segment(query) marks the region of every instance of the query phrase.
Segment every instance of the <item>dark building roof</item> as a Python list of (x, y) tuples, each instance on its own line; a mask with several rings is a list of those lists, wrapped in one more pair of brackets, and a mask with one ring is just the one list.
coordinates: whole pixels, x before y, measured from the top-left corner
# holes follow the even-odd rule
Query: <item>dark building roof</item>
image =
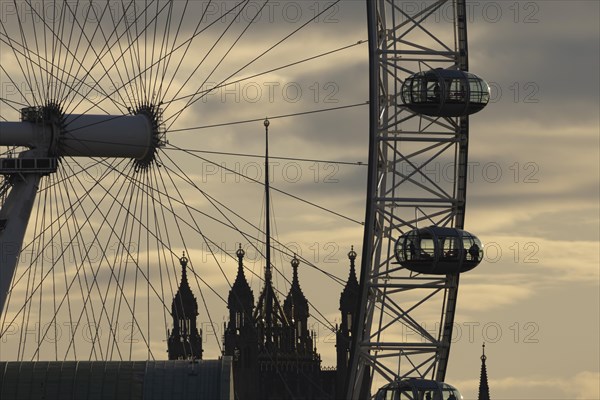
[(140, 361), (130, 362), (108, 361), (78, 362), (74, 361), (60, 362), (0, 362), (0, 399), (75, 399), (79, 400), (94, 399), (168, 400), (205, 399), (233, 400), (233, 380), (230, 356), (218, 360), (186, 361)]

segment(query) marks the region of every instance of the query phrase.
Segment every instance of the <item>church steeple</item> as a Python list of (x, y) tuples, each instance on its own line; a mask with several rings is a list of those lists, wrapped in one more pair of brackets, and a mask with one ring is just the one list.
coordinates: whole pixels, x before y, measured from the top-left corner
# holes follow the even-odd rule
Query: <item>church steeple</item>
[(179, 259), (182, 269), (182, 275), (180, 285), (172, 303), (172, 308), (171, 313), (173, 320), (173, 327), (168, 340), (168, 354), (170, 360), (185, 359), (201, 359), (203, 350), (202, 347), (202, 337), (196, 326), (196, 319), (198, 315), (198, 307), (196, 299), (192, 292), (187, 279), (187, 269), (188, 259), (185, 254)]
[(482, 361), (480, 377), (479, 390), (478, 400), (490, 400), (487, 372), (486, 363), (487, 358), (485, 354), (485, 342), (482, 347), (482, 352), (481, 361)]

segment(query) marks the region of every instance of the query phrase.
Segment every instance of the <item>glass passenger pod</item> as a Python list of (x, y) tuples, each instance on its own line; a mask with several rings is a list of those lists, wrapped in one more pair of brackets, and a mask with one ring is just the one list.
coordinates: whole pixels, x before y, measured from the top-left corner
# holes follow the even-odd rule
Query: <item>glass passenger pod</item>
[(483, 257), (483, 248), (479, 239), (468, 232), (459, 229), (433, 226), (410, 231), (401, 236), (395, 243), (395, 255), (397, 262), (411, 271), (427, 274), (441, 274), (466, 272), (476, 267), (481, 261)]
[(430, 116), (449, 117), (457, 117), (473, 114), (481, 110), (488, 104), (490, 97), (490, 89), (488, 84), (481, 78), (471, 73), (463, 71), (438, 68), (429, 71), (416, 73), (405, 80), (401, 90), (402, 101), (409, 109), (417, 113)]
[(380, 389), (375, 396), (375, 400), (462, 400), (463, 398), (459, 391), (451, 385), (441, 382), (431, 380), (419, 379), (407, 379), (390, 383)]

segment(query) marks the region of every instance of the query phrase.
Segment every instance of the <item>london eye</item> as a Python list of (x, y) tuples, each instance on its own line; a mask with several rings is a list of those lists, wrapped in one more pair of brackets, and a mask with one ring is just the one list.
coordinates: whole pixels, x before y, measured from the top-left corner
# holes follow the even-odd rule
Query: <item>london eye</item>
[[(366, 1), (366, 37), (309, 51), (303, 47), (316, 20), (321, 22), (345, 2), (323, 3), (292, 23), (272, 27), (263, 20), (272, 8), (269, 1), (226, 2), (225, 9), (212, 2), (168, 1), (44, 2), (40, 5), (28, 0), (11, 4), (12, 17), (0, 24), (0, 80), (10, 85), (13, 95), (0, 98), (0, 303), (2, 318), (3, 357), (15, 360), (161, 360), (171, 323), (170, 304), (184, 275), (197, 291), (200, 308), (213, 327), (233, 282), (229, 275), (238, 268), (261, 284), (271, 280), (271, 264), (280, 295), (295, 284), (284, 273), (283, 261), (291, 260), (296, 280), (300, 262), (321, 279), (340, 286), (344, 280), (273, 235), (260, 217), (272, 213), (267, 182), (214, 157), (262, 157), (247, 150), (263, 136), (249, 137), (269, 114), (272, 130), (282, 130), (273, 121), (312, 117), (316, 127), (327, 114), (340, 123), (351, 110), (369, 108), (366, 131), (360, 133), (369, 145), (359, 162), (347, 162), (323, 134), (307, 133), (313, 146), (326, 148), (330, 161), (367, 172), (366, 186), (358, 189), (367, 210), (363, 216), (347, 216), (337, 201), (326, 205), (284, 189), (273, 188), (278, 195), (318, 211), (317, 223), (324, 215), (362, 232), (359, 299), (350, 328), (352, 341), (348, 356), (347, 399), (374, 396), (377, 388), (414, 379), (445, 382), (460, 276), (482, 261), (482, 243), (465, 229), (469, 116), (483, 109), (489, 100), (489, 86), (469, 69), (465, 0), (438, 0), (408, 11), (399, 0)], [(361, 51), (368, 63), (364, 97), (309, 109), (290, 101), (280, 116), (263, 107), (239, 109), (238, 99), (228, 103), (211, 97), (240, 82), (273, 82), (290, 70), (298, 76), (316, 60), (339, 57), (333, 64), (343, 62), (347, 51), (352, 58)], [(208, 172), (233, 177), (232, 196), (219, 199), (205, 180)], [(312, 316), (328, 329), (336, 329), (328, 314), (312, 304)], [(257, 255), (256, 265), (242, 264), (238, 243)], [(445, 165), (447, 180), (432, 179), (427, 169), (436, 164)], [(288, 161), (315, 162), (300, 146)], [(214, 335), (215, 354), (223, 352), (220, 335)], [(246, 216), (250, 206), (261, 214), (253, 219)], [(37, 334), (28, 334), (24, 326), (37, 326)], [(247, 93), (243, 100), (251, 106), (255, 99)], [(244, 136), (231, 128), (244, 125)], [(439, 19), (439, 10), (452, 17)]]

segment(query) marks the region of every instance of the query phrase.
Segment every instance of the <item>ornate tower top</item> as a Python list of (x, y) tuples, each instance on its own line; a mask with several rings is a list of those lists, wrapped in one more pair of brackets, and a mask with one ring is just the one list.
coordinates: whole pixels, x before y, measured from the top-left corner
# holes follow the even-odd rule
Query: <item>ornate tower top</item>
[(238, 260), (238, 267), (236, 279), (230, 290), (228, 301), (228, 308), (231, 310), (244, 311), (251, 313), (254, 303), (254, 296), (245, 276), (243, 264), (243, 260), (245, 253), (240, 243), (236, 253)]
[(293, 275), (291, 287), (283, 306), (288, 316), (296, 320), (300, 319), (304, 320), (308, 318), (309, 314), (309, 309), (308, 302), (301, 289), (298, 276), (298, 268), (300, 261), (295, 254), (291, 262), (293, 270)]
[(192, 292), (187, 279), (187, 269), (188, 259), (183, 252), (183, 256), (179, 259), (182, 269), (182, 275), (180, 285), (172, 303), (172, 313), (174, 317), (187, 319), (194, 318), (198, 315), (198, 307), (196, 299)]
[(357, 254), (354, 250), (354, 248), (352, 245), (351, 250), (348, 254), (348, 257), (350, 261), (350, 271), (348, 280), (340, 298), (340, 310), (344, 313), (354, 313), (358, 299), (359, 291), (359, 285), (356, 274), (355, 263), (356, 258)]
[(187, 271), (188, 259), (185, 254), (179, 259), (182, 269), (182, 275), (180, 285), (172, 303), (172, 309), (171, 313), (173, 320), (173, 327), (168, 340), (168, 352), (170, 360), (185, 359), (201, 359), (203, 351), (202, 346), (202, 336), (196, 326), (196, 319), (198, 315), (198, 307), (196, 299), (192, 292), (187, 279)]

